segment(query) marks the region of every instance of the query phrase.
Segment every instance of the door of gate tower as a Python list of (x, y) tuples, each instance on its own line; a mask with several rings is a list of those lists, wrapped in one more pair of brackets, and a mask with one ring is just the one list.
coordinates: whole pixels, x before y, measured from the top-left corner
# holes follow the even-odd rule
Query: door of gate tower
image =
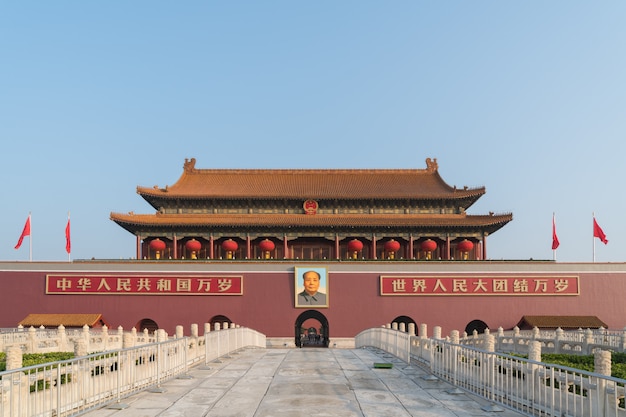
[(330, 342), (330, 337), (329, 326), (327, 318), (320, 312), (316, 310), (307, 310), (299, 315), (295, 323), (295, 345), (300, 348), (305, 347), (328, 347)]

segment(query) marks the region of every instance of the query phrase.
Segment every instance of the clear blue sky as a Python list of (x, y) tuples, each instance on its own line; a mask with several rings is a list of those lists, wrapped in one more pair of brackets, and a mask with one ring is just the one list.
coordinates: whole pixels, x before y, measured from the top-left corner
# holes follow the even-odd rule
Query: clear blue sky
[(64, 230), (69, 210), (72, 224), (72, 259), (134, 257), (136, 239), (109, 219), (110, 212), (155, 212), (136, 192), (136, 186), (171, 185), (181, 176), (184, 158), (196, 157), (198, 168), (425, 168), (425, 158), (437, 158), (441, 176), (451, 185), (485, 186), (488, 192), (468, 212), (474, 214), (512, 212), (515, 220), (488, 239), (488, 256), (493, 259), (552, 259), (551, 232), (553, 211), (561, 244), (556, 260), (592, 262), (592, 212), (608, 237), (608, 246), (596, 241), (596, 262), (626, 261), (626, 227), (623, 189), (626, 167), (626, 1), (399, 1), (389, 2), (360, 0), (303, 2), (267, 1), (0, 2), (0, 173), (3, 186), (0, 222), (0, 260), (28, 260), (28, 237), (20, 250), (13, 249), (30, 211), (32, 218), (33, 260), (66, 260)]

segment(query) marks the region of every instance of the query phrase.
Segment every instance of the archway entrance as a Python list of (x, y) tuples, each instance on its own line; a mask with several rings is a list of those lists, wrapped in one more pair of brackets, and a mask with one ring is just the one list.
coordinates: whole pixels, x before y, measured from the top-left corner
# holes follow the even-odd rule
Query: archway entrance
[(316, 310), (307, 310), (299, 315), (295, 323), (295, 345), (298, 347), (328, 347), (330, 342), (329, 335), (329, 327), (327, 318), (323, 314)]

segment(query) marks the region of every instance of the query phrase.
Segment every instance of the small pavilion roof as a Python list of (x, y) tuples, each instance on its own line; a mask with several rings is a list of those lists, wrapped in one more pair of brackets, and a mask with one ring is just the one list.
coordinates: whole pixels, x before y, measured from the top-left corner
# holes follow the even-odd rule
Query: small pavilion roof
[(195, 169), (195, 158), (185, 161), (183, 173), (174, 185), (162, 187), (137, 187), (137, 193), (141, 195), (148, 201), (154, 198), (167, 199), (279, 199), (308, 198), (320, 200), (327, 199), (405, 199), (409, 198), (424, 199), (469, 199), (474, 201), (485, 193), (485, 188), (457, 188), (449, 185), (440, 177), (436, 160), (426, 159), (427, 169), (226, 169)]
[(560, 316), (556, 315), (552, 316), (530, 316), (524, 315), (517, 326), (521, 329), (531, 329), (535, 327), (542, 329), (555, 329), (560, 328), (564, 330), (587, 329), (599, 328), (601, 327), (608, 328), (607, 324), (602, 321), (596, 316)]
[(87, 324), (90, 327), (100, 327), (107, 324), (101, 313), (79, 313), (71, 314), (73, 313), (44, 314), (37, 313), (33, 314), (30, 314), (17, 324), (27, 327), (38, 327), (42, 326), (47, 327), (57, 327), (61, 325), (65, 327), (82, 327)]

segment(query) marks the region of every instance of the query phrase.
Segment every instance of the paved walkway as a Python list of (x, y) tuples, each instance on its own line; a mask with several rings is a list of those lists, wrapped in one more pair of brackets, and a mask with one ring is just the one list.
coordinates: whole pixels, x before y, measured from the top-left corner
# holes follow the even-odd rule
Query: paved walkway
[[(456, 417), (485, 416), (514, 417), (522, 414), (497, 407), (479, 398), (463, 393), (455, 393), (452, 386), (440, 380), (430, 380), (427, 373), (415, 366), (410, 366), (384, 352), (374, 349), (340, 349), (305, 348), (301, 349), (247, 349), (205, 366), (198, 366), (189, 371), (188, 377), (171, 380), (162, 385), (164, 392), (143, 392), (123, 400), (124, 409), (101, 408), (87, 413), (87, 417), (172, 417), (176, 416), (197, 417), (389, 417)], [(392, 369), (375, 368), (373, 363), (392, 363)]]

